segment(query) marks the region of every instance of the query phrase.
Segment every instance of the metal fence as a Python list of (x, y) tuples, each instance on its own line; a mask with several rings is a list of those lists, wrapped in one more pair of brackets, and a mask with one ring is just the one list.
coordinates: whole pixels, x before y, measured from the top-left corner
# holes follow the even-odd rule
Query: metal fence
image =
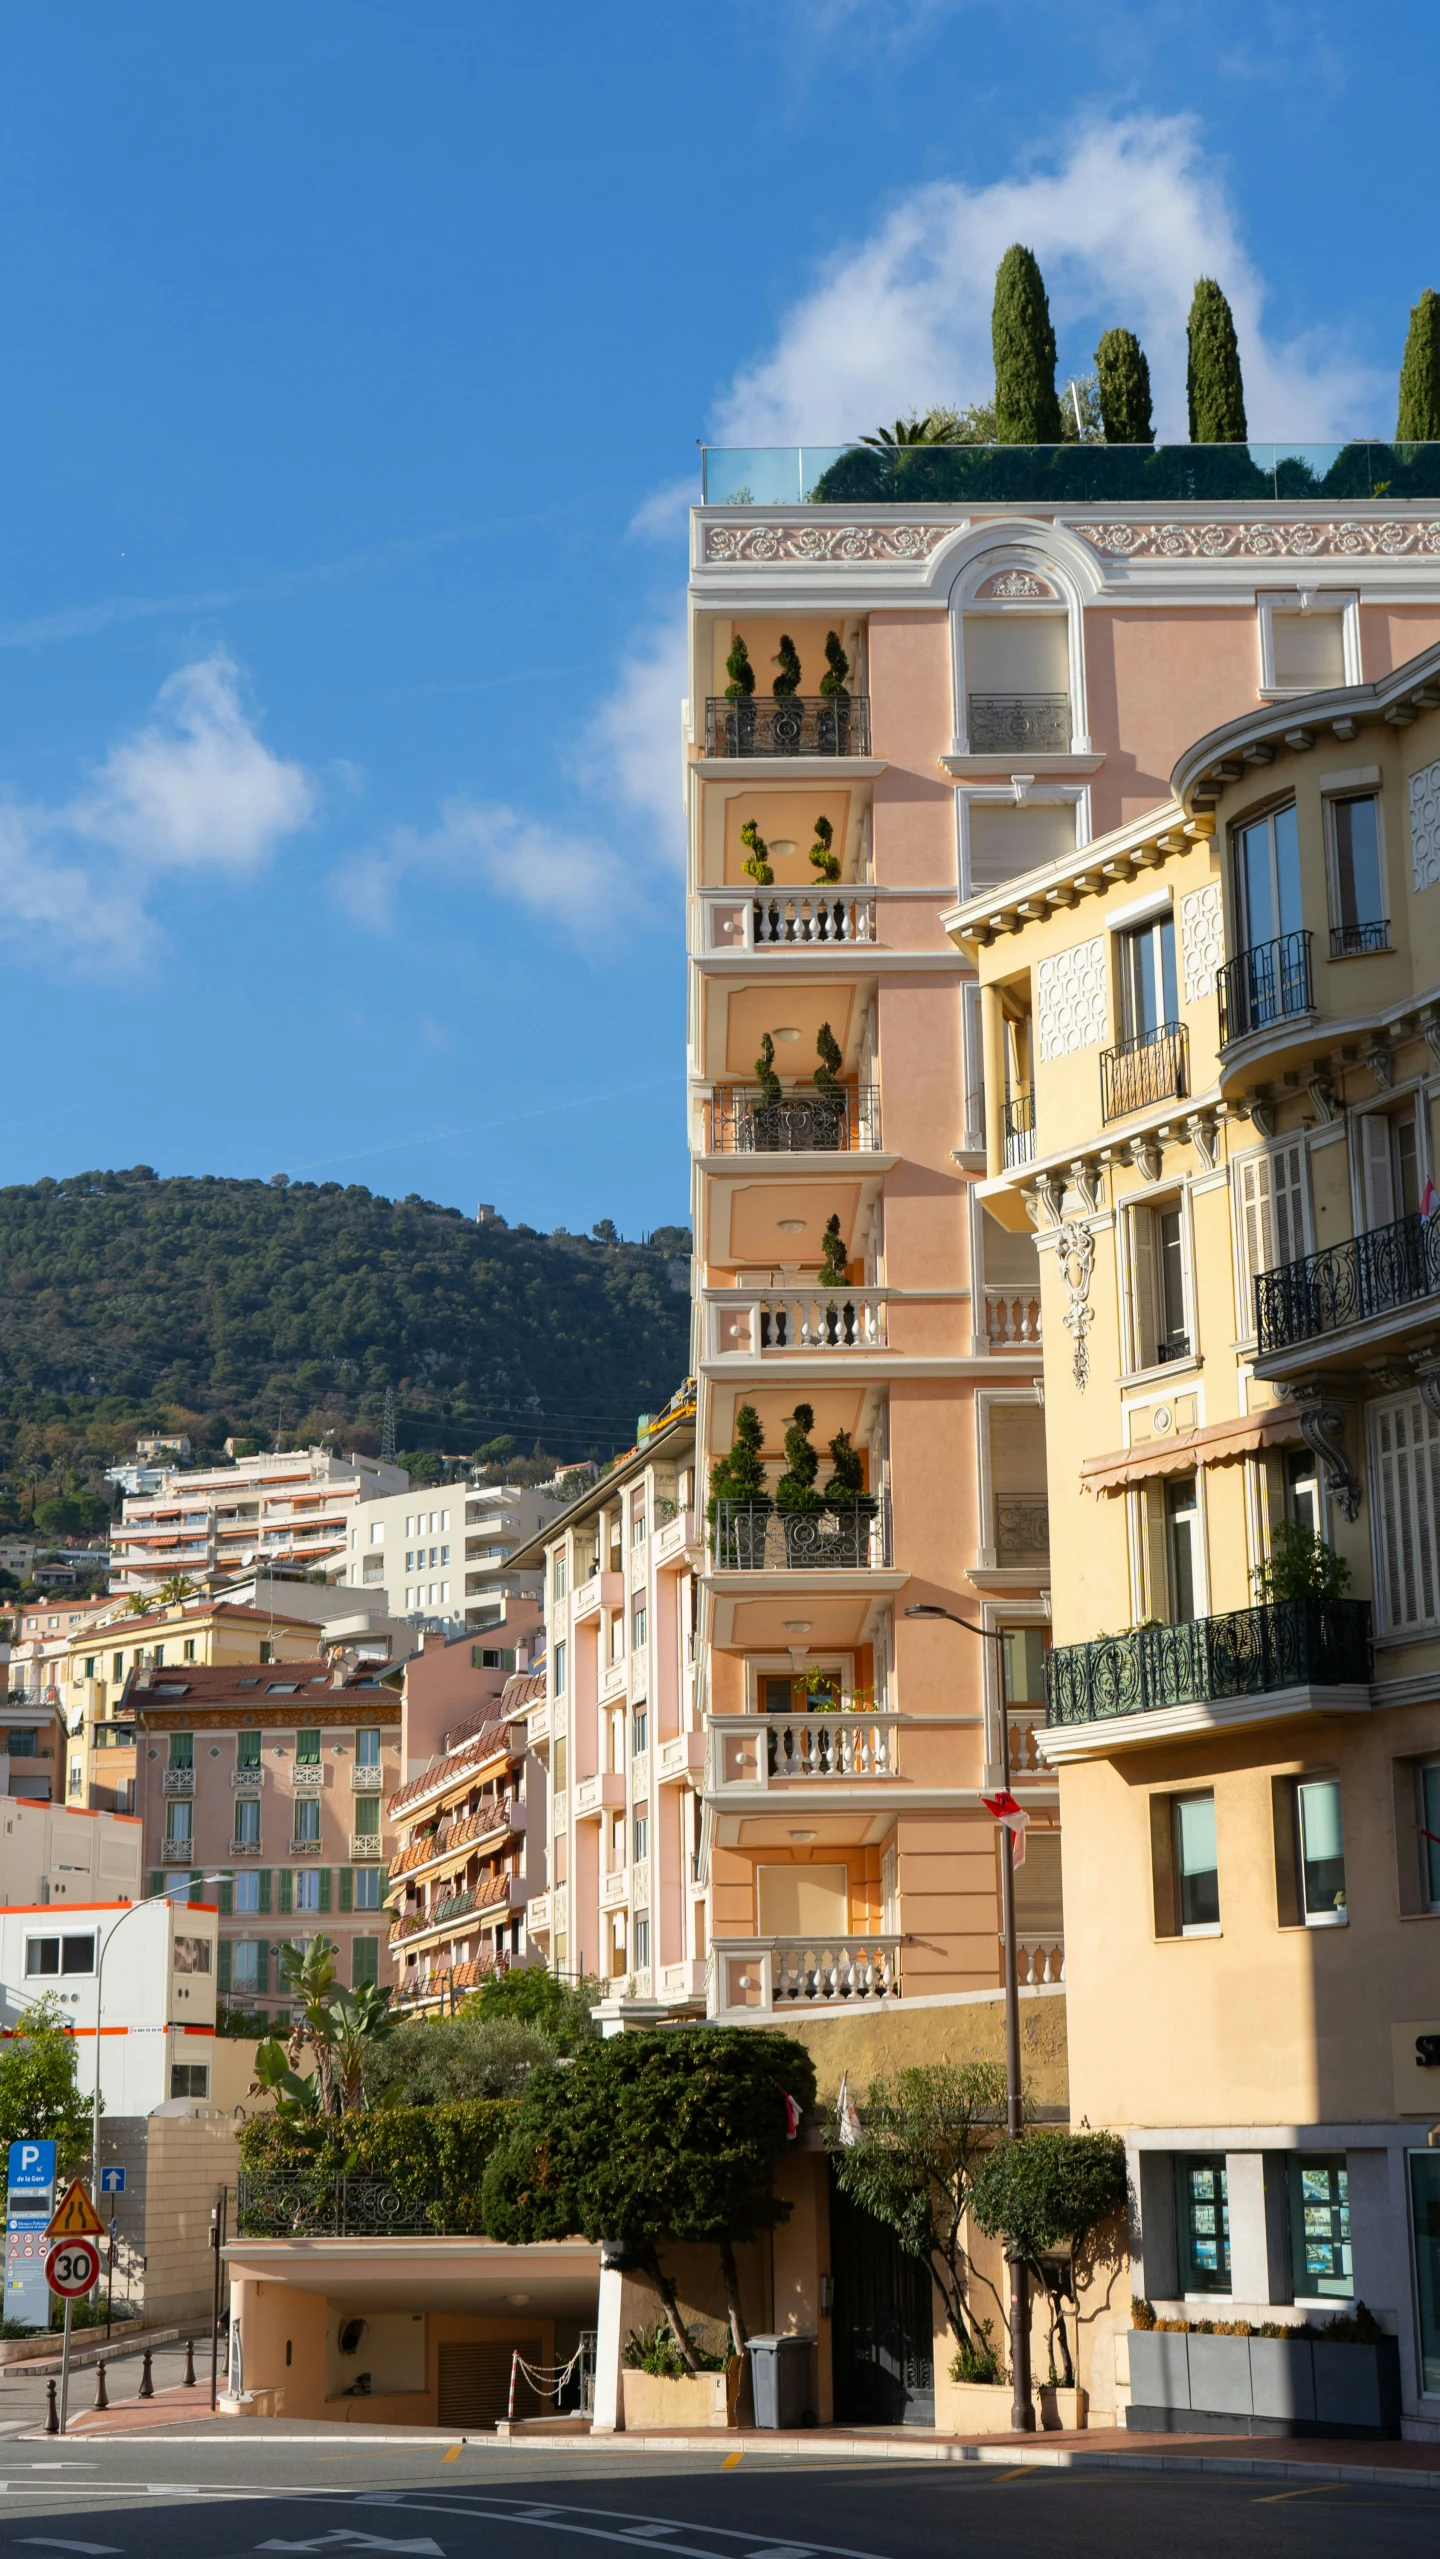
[(766, 1505), (718, 1501), (712, 1541), (717, 1569), (743, 1571), (806, 1570), (854, 1570), (880, 1566), (887, 1561), (887, 1544), (880, 1505), (872, 1499), (861, 1507), (786, 1514)]
[(1221, 1047), (1286, 1018), (1302, 1014), (1312, 1008), (1311, 933), (1307, 928), (1246, 949), (1216, 972)]
[(1183, 1095), (1186, 1089), (1187, 1036), (1184, 1024), (1168, 1023), (1134, 1036), (1101, 1053), (1100, 1062), (1102, 1119), (1108, 1121)]
[(870, 704), (867, 696), (804, 697), (798, 694), (778, 697), (757, 694), (734, 701), (714, 696), (706, 700), (705, 753), (710, 757), (781, 756), (868, 756), (870, 752)]
[(716, 1153), (868, 1151), (879, 1146), (879, 1105), (876, 1087), (835, 1087), (825, 1092), (803, 1087), (770, 1100), (761, 1089), (731, 1088), (716, 1094), (710, 1105), (711, 1150)]
[(1015, 694), (971, 693), (968, 698), (968, 743), (971, 753), (1045, 752), (1068, 753), (1071, 742), (1069, 695), (1037, 693)]
[(242, 2172), (238, 2179), (236, 2231), (243, 2237), (437, 2235), (456, 2227), (446, 2194), (437, 2187), (419, 2196), (378, 2175), (335, 2177), (302, 2170), (254, 2176)]
[(1416, 1213), (1256, 1276), (1254, 1284), (1259, 1347), (1262, 1353), (1277, 1351), (1366, 1320), (1440, 1291), (1440, 1237), (1435, 1220)]
[(1065, 1726), (1298, 1687), (1364, 1684), (1371, 1676), (1372, 1655), (1369, 1602), (1305, 1596), (1178, 1624), (1145, 1626), (1083, 1644), (1052, 1649), (1046, 1660), (1047, 1726)]

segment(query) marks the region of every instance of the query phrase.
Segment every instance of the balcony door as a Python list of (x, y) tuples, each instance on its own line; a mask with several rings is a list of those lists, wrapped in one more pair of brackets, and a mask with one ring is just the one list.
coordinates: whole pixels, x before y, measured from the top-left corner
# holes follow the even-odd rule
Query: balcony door
[(1375, 1231), (1418, 1213), (1419, 1197), (1416, 1120), (1413, 1108), (1392, 1114), (1378, 1112), (1366, 1114), (1360, 1121), (1362, 1148), (1361, 1169), (1367, 1231)]
[(1124, 1035), (1128, 1040), (1150, 1037), (1178, 1018), (1178, 1002), (1173, 909), (1121, 935), (1121, 1004)]
[(1303, 923), (1296, 809), (1292, 802), (1237, 830), (1234, 839), (1235, 892), (1242, 948), (1253, 949), (1300, 930)]

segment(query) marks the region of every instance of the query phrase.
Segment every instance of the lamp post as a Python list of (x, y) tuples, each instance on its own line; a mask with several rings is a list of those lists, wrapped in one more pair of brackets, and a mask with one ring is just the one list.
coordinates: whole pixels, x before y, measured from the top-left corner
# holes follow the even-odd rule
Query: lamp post
[[(158, 1895), (153, 1895), (131, 1905), (107, 1934), (97, 1933), (100, 1939), (97, 1955), (97, 1988), (95, 2034), (95, 2060), (92, 2105), (91, 2197), (98, 2189), (98, 2145), (100, 2110), (101, 2040), (104, 1961), (115, 1936), (128, 1919), (139, 1911), (173, 1899), (173, 1887)], [(225, 1879), (217, 1873), (202, 1875), (198, 1880), (202, 1883), (220, 1882)]]
[[(1006, 2043), (1007, 2133), (1011, 2140), (1020, 2138), (1023, 2123), (1014, 1870), (1014, 1834), (1007, 1835), (1001, 1858), (1001, 1905)], [(1035, 2430), (1035, 2414), (1032, 2400), (1028, 2276), (1021, 2252), (1009, 2244), (1005, 2254), (1010, 2271), (1009, 2326), (1012, 2379), (1012, 2432), (1030, 2432)], [(1003, 1647), (1004, 1630), (987, 1628), (934, 1604), (912, 1604), (904, 1612), (908, 1618), (943, 1619)], [(1009, 1795), (1011, 1778), (1008, 1715), (1002, 1654), (999, 1658), (1000, 1685), (1001, 1773), (1003, 1791)]]

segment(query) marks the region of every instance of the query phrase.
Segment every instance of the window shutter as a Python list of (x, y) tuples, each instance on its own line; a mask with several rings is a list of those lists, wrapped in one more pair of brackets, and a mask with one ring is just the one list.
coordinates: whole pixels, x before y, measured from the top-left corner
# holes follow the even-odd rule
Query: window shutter
[(233, 1880), (227, 1877), (221, 1879), (218, 1889), (218, 1899), (220, 1915), (224, 1917), (232, 1916), (234, 1909), (234, 1897)]
[(1153, 1221), (1150, 1211), (1142, 1208), (1131, 1213), (1131, 1236), (1133, 1307), (1133, 1339), (1132, 1356), (1136, 1365), (1144, 1367), (1155, 1364), (1157, 1351)]
[(232, 1953), (230, 1941), (221, 1938), (217, 1948), (217, 1992), (228, 1995), (232, 1985)]
[(269, 1944), (263, 1941), (258, 1944), (256, 1951), (256, 1992), (263, 1994), (268, 1992), (269, 1984)]
[(319, 1871), (319, 1910), (327, 1913), (331, 1906), (331, 1870), (322, 1867)]
[(1372, 1230), (1392, 1224), (1397, 1215), (1393, 1174), (1391, 1128), (1389, 1119), (1382, 1113), (1368, 1113), (1361, 1119), (1363, 1185), (1368, 1227)]
[(259, 1910), (263, 1913), (269, 1913), (272, 1908), (272, 1870), (261, 1870), (258, 1877), (259, 1891)]
[(278, 1909), (281, 1914), (290, 1914), (293, 1909), (293, 1875), (289, 1868), (278, 1870)]
[(1276, 1266), (1302, 1258), (1306, 1251), (1304, 1209), (1304, 1151), (1301, 1145), (1294, 1144), (1277, 1150), (1271, 1159), (1273, 1210), (1273, 1253)]
[(165, 1885), (165, 1877), (163, 1871), (153, 1870), (150, 1876), (150, 1897), (157, 1897), (163, 1893)]
[(353, 1910), (353, 1869), (347, 1866), (339, 1869), (339, 1910), (343, 1913)]
[(382, 1866), (380, 1870), (379, 1883), (379, 1894), (380, 1900), (383, 1906), (388, 1890), (388, 1867)]
[(1440, 1534), (1436, 1531), (1440, 1506), (1440, 1422), (1417, 1397), (1406, 1397), (1375, 1407), (1372, 1418), (1374, 1461), (1372, 1472), (1384, 1619), (1390, 1632), (1435, 1624), (1440, 1613)]
[(357, 1989), (365, 1985), (378, 1983), (379, 1965), (379, 1940), (373, 1937), (357, 1937), (352, 1942), (352, 1986)]

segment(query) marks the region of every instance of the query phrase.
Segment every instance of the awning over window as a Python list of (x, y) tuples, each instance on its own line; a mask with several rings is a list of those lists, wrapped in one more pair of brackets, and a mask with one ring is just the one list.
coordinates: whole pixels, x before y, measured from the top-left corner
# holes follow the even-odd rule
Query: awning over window
[(1085, 1461), (1080, 1469), (1082, 1486), (1094, 1493), (1113, 1494), (1149, 1480), (1194, 1470), (1198, 1467), (1229, 1464), (1278, 1445), (1298, 1443), (1301, 1437), (1297, 1407), (1286, 1403), (1261, 1414), (1248, 1415), (1147, 1441), (1125, 1450), (1104, 1454)]

